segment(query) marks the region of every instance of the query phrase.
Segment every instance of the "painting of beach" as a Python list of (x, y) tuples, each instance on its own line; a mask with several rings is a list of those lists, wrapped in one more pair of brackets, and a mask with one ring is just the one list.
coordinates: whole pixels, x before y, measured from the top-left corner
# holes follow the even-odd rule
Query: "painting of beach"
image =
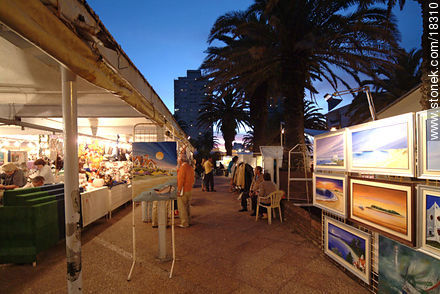
[(340, 177), (321, 175), (314, 175), (314, 205), (334, 213), (341, 215), (345, 217), (346, 215), (346, 206), (345, 183), (345, 177)]
[(352, 151), (352, 167), (359, 168), (377, 168), (400, 169), (409, 169), (408, 136), (408, 126), (407, 122), (391, 125), (377, 127), (359, 131), (355, 131), (351, 133)]
[(341, 168), (345, 167), (345, 132), (333, 135), (320, 138), (320, 137), (315, 138), (315, 152), (314, 156), (316, 161), (316, 167), (326, 167)]
[(368, 283), (369, 283), (369, 238), (368, 234), (326, 217), (325, 222), (326, 227), (325, 234), (325, 253), (327, 254), (335, 260)]
[(354, 218), (374, 224), (378, 225), (383, 228), (387, 228), (406, 236), (409, 230), (408, 223), (408, 197), (410, 197), (407, 191), (403, 190), (377, 186), (374, 185), (374, 182), (362, 181), (363, 183), (351, 182), (351, 214)]
[(438, 141), (427, 141), (426, 144), (426, 148), (427, 152), (426, 156), (427, 170), (429, 171), (440, 172), (440, 140)]
[(177, 147), (176, 142), (135, 142), (132, 149), (133, 155), (133, 195), (138, 196), (141, 192), (152, 189), (156, 187), (163, 187), (167, 185), (175, 186), (177, 183)]
[(379, 278), (378, 293), (398, 294), (403, 293), (419, 293), (440, 294), (440, 261), (434, 258), (403, 245), (380, 235), (379, 240)]

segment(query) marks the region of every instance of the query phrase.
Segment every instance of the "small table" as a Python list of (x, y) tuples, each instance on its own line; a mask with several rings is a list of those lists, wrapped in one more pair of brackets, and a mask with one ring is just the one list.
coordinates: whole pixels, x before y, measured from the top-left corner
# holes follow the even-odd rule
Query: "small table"
[[(173, 277), (172, 276), (175, 260), (175, 249), (174, 226), (174, 200), (177, 200), (176, 186), (171, 193), (159, 194), (153, 189), (148, 190), (141, 193), (133, 199), (132, 208), (133, 206), (132, 213), (133, 239), (133, 261), (132, 266), (127, 279), (128, 281), (131, 279), (132, 271), (133, 271), (136, 259), (135, 252), (136, 254), (135, 245), (135, 209), (134, 211), (135, 202), (149, 202), (158, 201), (158, 232), (159, 254), (158, 256), (159, 260), (163, 261), (167, 260), (166, 257), (166, 228), (167, 218), (166, 205), (167, 201), (171, 201), (172, 219), (171, 223), (172, 235), (172, 266), (170, 272), (169, 278)], [(161, 191), (163, 187), (154, 187)]]

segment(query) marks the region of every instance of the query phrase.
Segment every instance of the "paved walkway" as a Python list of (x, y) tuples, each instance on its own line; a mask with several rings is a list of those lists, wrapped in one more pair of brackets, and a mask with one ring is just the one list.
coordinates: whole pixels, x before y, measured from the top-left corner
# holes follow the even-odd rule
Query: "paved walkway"
[[(176, 251), (177, 259), (172, 280), (168, 278), (171, 262), (159, 263), (156, 258), (158, 252), (157, 237), (157, 230), (140, 221), (140, 206), (136, 207), (137, 213), (137, 262), (131, 281), (127, 283), (126, 278), (131, 265), (132, 236), (131, 231), (131, 205), (116, 212), (111, 220), (101, 219), (83, 231), (82, 237), (83, 293), (351, 293), (368, 293), (368, 291), (344, 273), (323, 256), (322, 252), (303, 237), (291, 231), (286, 223), (280, 224), (277, 218), (270, 227), (263, 219), (255, 223), (255, 218), (246, 213), (239, 213), (240, 203), (236, 200), (237, 195), (226, 192), (228, 188), (225, 177), (215, 177), (217, 192), (201, 192), (199, 188), (194, 189), (192, 207), (194, 225), (187, 229), (176, 228)], [(66, 267), (64, 242), (38, 256), (38, 264), (36, 269), (29, 265), (0, 265), (0, 293), (66, 293)]]

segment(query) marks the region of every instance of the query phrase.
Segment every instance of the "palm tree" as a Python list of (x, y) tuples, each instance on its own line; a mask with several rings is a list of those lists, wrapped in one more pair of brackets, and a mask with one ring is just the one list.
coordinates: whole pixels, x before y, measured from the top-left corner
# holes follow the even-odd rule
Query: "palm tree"
[[(356, 1), (330, 0), (315, 1), (311, 0), (257, 0), (245, 13), (236, 13), (242, 18), (247, 17), (255, 21), (244, 22), (243, 26), (238, 22), (239, 18), (234, 18), (234, 25), (226, 24), (222, 29), (220, 21), (215, 31), (211, 31), (210, 42), (213, 38), (224, 43), (225, 47), (210, 47), (207, 52), (212, 54), (204, 61), (209, 63), (212, 76), (221, 76), (219, 83), (225, 82), (226, 73), (229, 77), (228, 84), (243, 89), (257, 89), (260, 84), (267, 83), (269, 96), (282, 97), (284, 104), (284, 119), (286, 123), (286, 142), (289, 147), (299, 143), (304, 143), (304, 106), (305, 88), (314, 89), (310, 86), (312, 80), (326, 80), (336, 89), (339, 83), (347, 87), (346, 77), (334, 71), (335, 66), (359, 82), (358, 73), (372, 74), (374, 69), (380, 66), (385, 68), (388, 62), (387, 57), (393, 52), (398, 34), (394, 25), (390, 22), (388, 31), (383, 31), (383, 26), (387, 23), (386, 10), (361, 7), (352, 13), (343, 12)], [(221, 57), (212, 58), (215, 54)]]
[[(435, 7), (430, 9), (430, 4), (433, 5), (431, 1), (423, 0), (413, 0), (418, 2), (421, 7), (423, 26), (423, 31), (421, 40), (422, 54), (421, 72), (422, 72), (421, 78), (422, 84), (421, 89), (422, 95), (420, 103), (424, 109), (428, 109), (433, 108), (431, 104), (429, 91), (430, 89), (430, 79), (429, 75), (433, 69), (435, 72), (438, 68), (433, 66), (430, 62), (431, 47), (429, 40), (429, 32), (432, 31), (438, 31), (438, 14), (429, 14), (430, 11), (438, 10), (438, 2), (435, 2)], [(388, 10), (388, 15), (391, 15), (391, 11), (393, 7), (399, 4), (400, 10), (402, 10), (406, 2), (405, 0), (363, 0), (367, 6), (376, 3), (386, 3)], [(436, 22), (432, 23), (437, 29), (430, 30), (429, 27), (431, 20)], [(430, 18), (430, 16), (434, 16), (436, 18)], [(437, 46), (438, 42), (435, 43)]]
[(218, 142), (211, 131), (208, 131), (200, 135), (196, 138), (190, 138), (190, 142), (194, 147), (197, 151), (198, 155), (198, 157), (203, 158), (207, 158), (210, 154), (213, 149), (217, 146)]
[(229, 91), (224, 93), (218, 92), (214, 95), (209, 95), (207, 99), (202, 103), (200, 113), (198, 119), (198, 126), (212, 126), (216, 125), (217, 131), (220, 130), (225, 141), (225, 147), (227, 155), (232, 155), (232, 143), (234, 140), (238, 129), (241, 125), (243, 127), (249, 123), (248, 103), (241, 97), (237, 97), (234, 93)]
[(318, 107), (314, 102), (310, 101), (305, 101), (304, 106), (304, 127), (309, 129), (320, 130), (325, 130), (327, 129), (327, 125), (326, 116), (321, 112), (322, 108)]
[[(364, 85), (372, 85), (375, 92), (372, 93), (376, 111), (379, 111), (421, 83), (421, 67), (420, 69), (422, 54), (421, 50), (413, 49), (407, 52), (401, 48), (395, 58), (395, 63), (392, 71), (379, 68), (377, 72), (377, 78), (370, 80), (366, 80), (361, 83)], [(349, 112), (353, 114), (351, 117), (350, 122), (354, 124), (360, 123), (369, 118), (369, 109), (366, 97), (364, 93), (362, 93), (355, 96), (349, 108)]]

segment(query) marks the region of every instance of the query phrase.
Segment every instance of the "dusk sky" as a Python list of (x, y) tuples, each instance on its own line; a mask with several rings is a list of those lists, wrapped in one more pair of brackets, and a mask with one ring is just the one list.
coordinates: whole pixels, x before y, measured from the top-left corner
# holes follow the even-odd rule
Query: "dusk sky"
[[(174, 79), (186, 75), (186, 69), (198, 69), (205, 57), (204, 51), (208, 48), (207, 40), (211, 27), (219, 16), (234, 10), (246, 10), (253, 1), (249, 0), (223, 0), (215, 1), (198, 0), (184, 1), (178, 0), (146, 1), (86, 0), (135, 65), (149, 82), (170, 110), (174, 114)], [(419, 4), (414, 1), (406, 1), (404, 10), (394, 9), (402, 35), (401, 45), (407, 49), (420, 48), (422, 28), (421, 11)], [(320, 93), (316, 97), (320, 106), (327, 112), (327, 106), (323, 98), (324, 94), (335, 92), (325, 83), (314, 83)], [(344, 100), (340, 106), (351, 103), (351, 95), (342, 96)]]

